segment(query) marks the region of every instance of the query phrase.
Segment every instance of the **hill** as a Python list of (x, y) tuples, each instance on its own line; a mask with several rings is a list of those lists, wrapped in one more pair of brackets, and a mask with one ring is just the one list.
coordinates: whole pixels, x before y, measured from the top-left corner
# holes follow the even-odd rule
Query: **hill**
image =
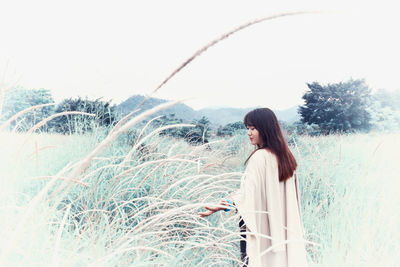
[[(222, 108), (205, 108), (198, 111), (202, 116), (206, 116), (212, 122), (217, 125), (225, 125), (233, 122), (242, 121), (246, 113), (258, 107), (242, 108), (233, 108), (226, 107)], [(282, 110), (273, 110), (279, 120), (290, 124), (300, 119), (300, 117), (297, 112), (298, 106), (293, 107), (288, 109)]]
[[(181, 103), (162, 111), (155, 115), (162, 115), (175, 114), (176, 117), (181, 118), (185, 122), (190, 122), (194, 119), (200, 118), (196, 111), (190, 107)], [(117, 110), (120, 115), (124, 116), (135, 109), (145, 98), (144, 96), (140, 95), (135, 95), (130, 97), (117, 106)], [(142, 105), (138, 114), (144, 111), (152, 108), (160, 104), (167, 102), (167, 100), (155, 98), (150, 98)]]
[[(195, 119), (199, 119), (203, 116), (207, 117), (211, 123), (212, 127), (216, 128), (221, 125), (225, 125), (233, 122), (242, 121), (246, 113), (258, 107), (240, 108), (225, 107), (205, 108), (196, 111), (196, 110), (186, 105), (181, 103), (176, 105), (161, 112), (157, 115), (175, 114), (176, 118), (180, 118), (185, 122), (191, 122)], [(141, 95), (134, 95), (118, 105), (117, 109), (121, 116), (123, 116), (129, 113), (143, 101), (145, 97)], [(274, 110), (275, 113), (279, 120), (289, 123), (292, 123), (296, 121), (300, 118), (297, 112), (298, 107), (295, 106), (291, 108), (283, 110)], [(158, 105), (167, 102), (165, 99), (149, 98), (142, 106), (139, 113)]]

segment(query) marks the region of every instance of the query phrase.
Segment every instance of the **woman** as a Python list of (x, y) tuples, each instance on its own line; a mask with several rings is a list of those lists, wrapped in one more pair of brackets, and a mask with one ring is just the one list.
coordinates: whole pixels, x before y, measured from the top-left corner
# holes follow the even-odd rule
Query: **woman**
[(245, 242), (240, 242), (244, 266), (293, 267), (300, 267), (307, 266), (306, 255), (303, 238), (304, 234), (300, 210), (300, 204), (297, 177), (295, 173), (297, 163), (284, 138), (275, 114), (269, 108), (260, 108), (250, 112), (245, 116), (244, 121), (251, 143), (257, 147), (246, 161), (246, 169), (241, 181), (240, 189), (220, 201), (219, 207), (205, 207), (208, 211), (198, 213), (202, 217), (208, 216), (220, 210), (226, 210), (230, 207), (235, 207), (241, 218), (240, 223), (241, 231), (245, 231)]

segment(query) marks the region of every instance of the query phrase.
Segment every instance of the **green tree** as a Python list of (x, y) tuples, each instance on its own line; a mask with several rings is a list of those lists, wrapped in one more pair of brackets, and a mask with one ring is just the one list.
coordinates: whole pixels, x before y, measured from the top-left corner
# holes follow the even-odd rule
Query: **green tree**
[(96, 115), (93, 117), (89, 117), (85, 115), (68, 115), (55, 118), (51, 123), (53, 130), (64, 134), (83, 133), (90, 131), (102, 126), (106, 127), (114, 125), (117, 120), (116, 110), (116, 105), (111, 105), (110, 101), (103, 101), (99, 99), (93, 100), (83, 99), (81, 97), (73, 99), (71, 98), (67, 99), (64, 99), (61, 103), (57, 105), (55, 112), (57, 113), (67, 111), (79, 111)]
[(237, 131), (246, 129), (245, 125), (244, 125), (243, 121), (237, 121), (239, 122), (229, 123), (224, 126), (220, 126), (217, 131), (217, 136), (233, 136), (236, 132)]
[(400, 89), (398, 89), (394, 91), (390, 91), (383, 89), (381, 89), (372, 95), (373, 102), (379, 102), (380, 106), (384, 108), (388, 107), (392, 109), (393, 110), (399, 110), (400, 108)]
[[(189, 144), (199, 144), (208, 143), (208, 139), (210, 136), (209, 130), (210, 126), (210, 122), (207, 117), (203, 116), (200, 120), (193, 120), (192, 123), (196, 127), (179, 127), (165, 130), (159, 133), (162, 135), (167, 135), (186, 140)], [(176, 117), (174, 113), (160, 118), (155, 121), (155, 126), (160, 127), (165, 125), (178, 124), (183, 123), (182, 119)]]
[(373, 130), (386, 131), (396, 131), (400, 130), (400, 89), (395, 91), (389, 91), (381, 89), (372, 95), (372, 102), (368, 109), (371, 117), (371, 122)]
[(204, 116), (201, 119), (192, 121), (192, 124), (197, 125), (193, 128), (188, 128), (188, 131), (186, 132), (184, 137), (189, 143), (194, 144), (201, 144), (208, 143), (208, 140), (210, 136), (209, 128), (210, 126), (210, 122), (208, 118)]
[(366, 85), (364, 80), (355, 80), (351, 79), (346, 82), (323, 85), (316, 82), (307, 85), (309, 89), (302, 97), (306, 103), (298, 109), (301, 116), (301, 121), (309, 125), (313, 124), (318, 125), (322, 132), (326, 134), (336, 132), (348, 132), (366, 130), (370, 130), (370, 115), (367, 109), (370, 102), (371, 93), (371, 89)]
[[(36, 105), (54, 103), (52, 96), (49, 90), (43, 89), (27, 89), (19, 87), (20, 88), (13, 88), (9, 90), (5, 93), (2, 114), (1, 120), (5, 121), (10, 118), (17, 113), (23, 110)], [(13, 130), (16, 126), (19, 131), (26, 131), (39, 122), (53, 114), (54, 110), (54, 106), (48, 106), (42, 108), (33, 110), (30, 112), (24, 114), (12, 122), (11, 122), (10, 126)], [(48, 131), (48, 126), (46, 125), (41, 128), (41, 130)]]
[[(155, 124), (156, 127), (160, 127), (175, 124), (182, 124), (183, 122), (183, 120), (176, 117), (175, 114), (167, 114), (169, 115), (165, 115), (156, 120), (154, 124)], [(173, 128), (161, 131), (160, 134), (161, 135), (167, 135), (179, 138), (180, 137), (184, 137), (184, 135), (182, 132), (182, 127), (175, 127), (177, 128)]]

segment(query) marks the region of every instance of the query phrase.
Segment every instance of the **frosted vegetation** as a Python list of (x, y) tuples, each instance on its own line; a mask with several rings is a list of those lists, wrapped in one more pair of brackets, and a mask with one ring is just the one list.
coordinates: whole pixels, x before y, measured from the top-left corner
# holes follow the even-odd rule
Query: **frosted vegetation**
[[(0, 226), (0, 265), (7, 266), (237, 266), (240, 261), (238, 215), (233, 212), (220, 212), (206, 218), (198, 218), (197, 213), (206, 204), (214, 203), (238, 187), (245, 159), (253, 149), (244, 132), (239, 132), (231, 138), (212, 139), (207, 145), (193, 146), (182, 140), (159, 135), (150, 121), (147, 125), (128, 122), (138, 133), (134, 138), (119, 125), (111, 131), (101, 128), (83, 135), (64, 135), (44, 133), (18, 133), (7, 131), (0, 132), (1, 161)], [(369, 133), (312, 137), (308, 136), (295, 136), (290, 139), (291, 148), (298, 160), (303, 218), (306, 231), (308, 258), (310, 266), (399, 266), (400, 215), (396, 210), (400, 205), (397, 154), (400, 148), (400, 134)]]
[[(232, 137), (211, 137), (205, 145), (190, 145), (184, 140), (160, 134), (175, 127), (190, 127), (190, 125), (169, 125), (156, 128), (154, 119), (145, 124), (141, 123), (146, 116), (155, 114), (158, 109), (168, 109), (168, 103), (125, 120), (119, 120), (112, 129), (83, 119), (68, 121), (82, 131), (68, 131), (67, 135), (45, 132), (57, 118), (67, 115), (72, 118), (76, 115), (94, 116), (80, 111), (52, 113), (50, 97), (45, 91), (40, 91), (42, 102), (29, 105), (42, 105), (41, 113), (20, 113), (35, 107), (18, 108), (7, 117), (2, 117), (0, 123), (0, 266), (238, 266), (240, 261), (238, 215), (233, 212), (221, 212), (202, 219), (196, 214), (205, 205), (211, 205), (238, 187), (244, 167), (243, 163), (252, 150), (245, 133), (238, 130)], [(299, 164), (298, 173), (300, 182), (302, 213), (306, 234), (309, 266), (397, 266), (400, 261), (400, 216), (396, 208), (400, 206), (397, 153), (400, 148), (400, 134), (387, 133), (392, 130), (399, 131), (398, 104), (379, 102), (369, 107), (371, 123), (382, 132), (357, 133), (325, 136), (307, 136), (314, 128), (309, 125), (301, 136), (297, 136), (295, 131), (287, 138)], [(153, 90), (153, 94), (184, 67), (209, 48), (238, 31), (255, 24), (284, 16), (300, 14), (295, 12), (255, 20), (240, 26), (207, 44), (184, 62)], [(0, 83), (0, 115), (2, 110), (5, 91)], [(30, 130), (20, 132), (14, 130), (20, 127)]]

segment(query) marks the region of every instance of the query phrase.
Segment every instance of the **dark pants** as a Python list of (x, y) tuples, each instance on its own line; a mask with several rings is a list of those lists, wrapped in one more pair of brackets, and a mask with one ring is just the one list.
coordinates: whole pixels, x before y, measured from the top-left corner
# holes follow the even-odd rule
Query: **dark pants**
[[(241, 260), (243, 265), (241, 266), (246, 267), (248, 263), (248, 260), (246, 252), (246, 236), (244, 233), (242, 236), (241, 234), (242, 240), (240, 240), (240, 248)], [(246, 227), (242, 218), (240, 217), (239, 225), (240, 231), (241, 232), (246, 232)]]

